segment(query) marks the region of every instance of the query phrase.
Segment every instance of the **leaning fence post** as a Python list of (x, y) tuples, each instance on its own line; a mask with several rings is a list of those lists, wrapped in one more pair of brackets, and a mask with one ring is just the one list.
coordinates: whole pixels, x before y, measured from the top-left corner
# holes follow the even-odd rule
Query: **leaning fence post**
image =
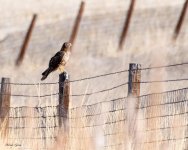
[(70, 87), (69, 77), (68, 73), (64, 72), (59, 75), (59, 111), (58, 109), (59, 113), (59, 126), (62, 127), (62, 123), (64, 125), (64, 129), (67, 130), (68, 124), (67, 126), (68, 122), (68, 113), (69, 103)]
[(79, 27), (83, 14), (85, 6), (85, 2), (83, 0), (80, 5), (80, 7), (76, 18), (75, 21), (72, 32), (70, 37), (69, 42), (72, 43), (73, 47), (74, 45), (74, 44), (78, 31)]
[(16, 65), (18, 66), (22, 63), (26, 50), (28, 46), (29, 41), (31, 37), (32, 32), (37, 18), (37, 14), (34, 14), (30, 25), (27, 32), (21, 48), (20, 51), (19, 55), (16, 61)]
[(120, 38), (119, 45), (119, 46), (120, 51), (123, 47), (127, 34), (130, 24), (130, 23), (132, 16), (135, 4), (135, 1), (137, 0), (131, 0), (130, 6), (128, 10), (126, 19), (124, 25), (122, 33)]
[(1, 85), (0, 101), (0, 119), (1, 131), (2, 137), (6, 137), (6, 136), (8, 132), (8, 128), (9, 120), (8, 118), (10, 106), (10, 97), (11, 93), (10, 78), (2, 78)]
[(129, 74), (128, 89), (128, 96), (131, 96), (136, 97), (140, 96), (140, 88), (141, 72), (141, 65), (139, 64), (138, 64), (133, 63), (129, 64)]
[(177, 24), (175, 29), (173, 39), (176, 40), (178, 36), (182, 26), (183, 22), (185, 18), (186, 13), (188, 5), (188, 0), (186, 0), (183, 7), (182, 11)]

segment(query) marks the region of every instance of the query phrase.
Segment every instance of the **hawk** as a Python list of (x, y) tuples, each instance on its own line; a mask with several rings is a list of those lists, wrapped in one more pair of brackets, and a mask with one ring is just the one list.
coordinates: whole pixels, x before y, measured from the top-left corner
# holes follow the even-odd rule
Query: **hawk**
[(60, 51), (59, 51), (51, 58), (49, 62), (49, 66), (48, 69), (47, 69), (42, 73), (42, 77), (41, 80), (45, 80), (50, 73), (58, 69), (60, 69), (61, 73), (62, 72), (64, 71), (64, 67), (69, 59), (70, 53), (70, 49), (72, 45), (71, 43), (67, 42), (65, 42), (62, 47)]

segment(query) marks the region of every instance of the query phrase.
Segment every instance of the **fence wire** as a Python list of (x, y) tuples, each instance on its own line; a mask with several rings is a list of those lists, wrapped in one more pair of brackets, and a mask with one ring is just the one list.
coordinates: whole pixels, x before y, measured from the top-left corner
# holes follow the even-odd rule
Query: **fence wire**
[[(17, 97), (36, 98), (42, 98), (55, 96), (60, 94), (57, 91), (57, 85), (60, 83), (58, 82), (53, 82), (49, 83), (7, 83), (5, 84), (9, 84), (16, 87), (14, 88), (17, 89), (16, 85), (17, 86), (22, 87), (27, 86), (31, 89), (30, 85), (31, 86), (35, 86), (36, 90), (37, 88), (39, 89), (46, 86), (46, 87), (51, 86), (53, 87), (56, 86), (56, 90), (52, 90), (55, 91), (54, 93), (48, 90), (46, 91), (49, 91), (44, 94), (42, 94), (38, 92), (37, 93), (37, 95), (29, 94), (22, 94), (12, 93), (11, 96), (13, 97)], [(73, 84), (84, 81), (87, 82), (90, 80), (98, 79), (102, 79), (102, 77), (109, 78), (114, 76), (111, 75), (121, 75), (125, 73), (128, 73), (129, 70), (126, 70), (125, 68), (125, 70), (108, 73), (84, 78), (67, 81)], [(120, 88), (125, 85), (129, 83), (127, 82), (123, 82), (125, 83), (120, 82), (120, 83), (110, 87), (111, 88), (106, 88), (99, 90), (94, 91), (89, 93), (74, 93), (69, 96), (75, 97), (91, 95), (105, 92), (116, 88)], [(175, 79), (157, 80), (151, 80), (141, 81), (138, 83), (143, 84), (162, 83), (172, 82), (188, 81), (188, 78), (177, 78), (179, 79)], [(145, 71), (148, 70), (162, 69), (174, 67), (188, 65), (188, 62), (183, 62), (185, 63), (179, 63), (170, 65), (158, 66), (150, 67), (146, 67), (139, 70)], [(4, 93), (0, 93), (1, 96)], [(34, 92), (32, 93), (36, 93), (36, 92)], [(2, 84), (1, 82), (0, 84)], [(26, 93), (25, 91), (24, 93)], [(142, 74), (143, 76), (143, 73)]]
[[(181, 89), (162, 93), (157, 93), (140, 96), (139, 98), (124, 97), (108, 100), (92, 104), (87, 104), (75, 107), (70, 107), (68, 119), (69, 129), (65, 149), (69, 149), (73, 150), (77, 149), (88, 150), (93, 143), (94, 147), (92, 149), (125, 149), (130, 146), (132, 148), (144, 150), (150, 148), (154, 149), (154, 145), (161, 149), (164, 147), (171, 149), (187, 149), (188, 135), (187, 136), (188, 125), (188, 88)], [(33, 143), (37, 143), (42, 148), (46, 149), (57, 142), (59, 131), (60, 130), (59, 121), (58, 106), (34, 107), (25, 106), (21, 107), (10, 107), (8, 119), (9, 121), (7, 142), (5, 147), (12, 147), (17, 146), (17, 148), (31, 148)], [(1, 116), (2, 119), (5, 116)]]
[[(11, 107), (9, 110), (9, 116), (4, 116), (1, 113), (1, 119), (3, 118), (5, 119), (3, 123), (4, 124), (6, 124), (6, 118), (8, 117), (8, 122), (9, 124), (7, 128), (8, 132), (6, 144), (6, 148), (27, 149), (44, 148), (46, 148), (52, 145), (55, 141), (57, 137), (59, 130), (59, 123), (58, 106), (33, 107), (24, 106), (22, 107)], [(2, 133), (4, 132), (3, 130)]]
[(141, 96), (137, 98), (129, 98), (127, 97), (94, 104), (92, 105), (85, 105), (81, 107), (71, 108), (70, 113), (69, 119), (70, 129), (72, 134), (70, 135), (71, 143), (76, 143), (74, 149), (79, 146), (79, 149), (88, 149), (86, 141), (90, 141), (91, 143), (96, 142), (100, 139), (103, 142), (97, 143), (99, 147), (102, 147), (106, 149), (125, 149), (130, 146), (131, 148), (142, 149), (147, 149), (152, 147), (152, 149), (165, 149), (187, 149), (187, 145), (188, 115), (188, 88), (184, 88), (186, 89), (182, 89), (161, 93), (159, 93)]
[[(68, 82), (77, 82), (87, 80), (94, 79), (107, 76), (118, 74), (123, 73), (125, 73), (129, 71), (130, 70), (126, 69), (124, 70), (119, 71), (103, 74), (94, 76), (82, 78), (80, 79), (71, 80)], [(139, 69), (139, 70), (143, 71), (146, 70), (161, 69), (173, 67), (180, 66), (188, 65), (188, 62), (185, 62), (181, 63), (173, 64), (169, 65), (159, 66), (147, 67)], [(8, 83), (6, 84), (17, 85), (21, 85), (19, 86), (26, 85), (33, 85), (37, 86), (44, 85), (52, 85), (59, 84), (59, 82), (52, 82), (50, 83)], [(188, 80), (188, 79), (176, 79), (172, 81), (181, 80)], [(155, 82), (153, 81), (146, 81), (149, 82)], [(167, 82), (165, 81), (160, 81), (163, 82)]]
[[(127, 149), (144, 150), (151, 149), (155, 150), (162, 149), (170, 149), (177, 150), (182, 149), (187, 149), (188, 145), (188, 88), (181, 88), (164, 92), (145, 94), (136, 98), (131, 97), (127, 97), (127, 84), (129, 83), (124, 81), (127, 76), (122, 71), (113, 73), (70, 81), (72, 86), (73, 93), (70, 93), (71, 101), (69, 105), (68, 116), (64, 115), (60, 117), (59, 112), (64, 112), (58, 103), (59, 93), (57, 93), (58, 87), (58, 82), (49, 84), (45, 83), (42, 87), (38, 84), (22, 84), (11, 83), (12, 91), (11, 100), (16, 102), (19, 101), (29, 100), (32, 105), (22, 106), (10, 106), (8, 117), (3, 114), (0, 115), (1, 122), (1, 134), (6, 133), (5, 149), (10, 149), (14, 148), (19, 149), (57, 149), (56, 146), (60, 147), (66, 150), (97, 150), (102, 149), (108, 150)], [(180, 79), (156, 80), (143, 81), (139, 82), (144, 85), (147, 83), (177, 82), (188, 81), (187, 77)], [(155, 69), (185, 65), (188, 63), (184, 63), (166, 66), (152, 67), (150, 69)], [(36, 97), (40, 101), (34, 106), (33, 102), (36, 102)], [(32, 91), (25, 90), (27, 85)], [(60, 120), (63, 120), (63, 126), (60, 125)], [(68, 127), (64, 127), (65, 119)], [(144, 68), (141, 70), (149, 70), (149, 68)], [(34, 85), (35, 89), (30, 87)], [(1, 111), (5, 112), (2, 107)]]

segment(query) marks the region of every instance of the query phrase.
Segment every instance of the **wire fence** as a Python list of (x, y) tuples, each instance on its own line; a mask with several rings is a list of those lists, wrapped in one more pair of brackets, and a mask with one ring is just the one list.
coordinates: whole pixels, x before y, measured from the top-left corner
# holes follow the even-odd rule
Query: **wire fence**
[[(188, 148), (188, 102), (188, 87), (163, 92), (147, 94), (137, 97), (127, 97), (126, 88), (129, 83), (125, 81), (125, 74), (130, 70), (125, 70), (74, 80), (70, 80), (72, 87), (72, 93), (69, 95), (71, 99), (68, 110), (68, 116), (60, 115), (59, 111), (64, 108), (59, 106), (58, 99), (59, 94), (56, 88), (50, 88), (50, 86), (58, 86), (59, 82), (39, 84), (19, 83), (10, 83), (13, 91), (10, 98), (16, 101), (28, 100), (32, 101), (31, 105), (23, 106), (9, 106), (9, 116), (0, 115), (0, 119), (5, 121), (1, 122), (1, 134), (2, 134), (8, 119), (7, 135), (4, 149), (14, 148), (19, 149), (52, 149), (57, 146), (61, 146), (61, 148), (73, 150), (77, 149), (88, 150), (103, 149), (107, 150), (126, 149), (172, 149), (176, 150)], [(139, 81), (140, 84), (152, 83), (171, 82), (176, 83), (188, 80), (186, 77), (181, 79), (158, 80), (146, 81)], [(163, 66), (143, 68), (139, 70), (145, 70), (162, 69), (187, 65), (188, 63), (182, 63), (180, 64), (169, 65)], [(32, 88), (33, 85), (36, 89), (32, 91), (35, 95), (24, 93), (21, 88), (26, 86)], [(67, 128), (59, 124), (60, 117), (67, 121)], [(36, 106), (33, 106), (33, 101), (40, 101)], [(14, 89), (18, 90), (17, 86), (19, 86), (19, 93), (15, 93)], [(3, 113), (3, 108), (0, 109)], [(53, 94), (54, 90), (57, 92)]]
[[(75, 147), (71, 148), (75, 150), (77, 146), (81, 149), (88, 149), (87, 143), (85, 143), (85, 139), (89, 140), (92, 143), (98, 141), (99, 138), (103, 143), (97, 143), (99, 147), (105, 147), (105, 149), (125, 149), (130, 146), (131, 148), (140, 149), (148, 149), (150, 148), (155, 149), (187, 149), (187, 134), (188, 124), (187, 120), (188, 110), (187, 103), (188, 105), (187, 96), (188, 89), (186, 88), (162, 93), (146, 95), (136, 98), (128, 98), (126, 97), (107, 101), (90, 105), (84, 105), (84, 106), (71, 109), (69, 118), (71, 126), (70, 127), (72, 135), (71, 136), (71, 144), (75, 142)], [(139, 109), (135, 109), (136, 106)]]
[(36, 107), (28, 107), (24, 106), (26, 107), (16, 107), (18, 108), (11, 107), (9, 111), (9, 118), (8, 116), (9, 124), (8, 131), (9, 131), (7, 139), (8, 139), (6, 145), (9, 148), (16, 147), (22, 149), (31, 148), (31, 146), (33, 150), (33, 143), (36, 147), (36, 148), (40, 146), (40, 148), (46, 148), (53, 144), (57, 137), (58, 133), (59, 126), (58, 121), (58, 106), (54, 106)]
[[(93, 79), (102, 77), (116, 74), (124, 73), (130, 71), (127, 69), (119, 71), (103, 74), (90, 77), (81, 78), (81, 79), (70, 80), (69, 82), (76, 82), (80, 81)], [(170, 65), (158, 66), (148, 67), (140, 69), (138, 70), (146, 70), (161, 69), (173, 67), (179, 66), (188, 65), (188, 62), (182, 62), (184, 63), (179, 63)], [(8, 84), (17, 85), (51, 85), (60, 83), (58, 82), (52, 82), (50, 83), (10, 83)], [(160, 82), (164, 82), (166, 81), (162, 81)], [(177, 79), (180, 80), (182, 79)], [(185, 80), (187, 80), (186, 78)], [(152, 82), (151, 80), (150, 82)]]
[[(187, 139), (188, 119), (187, 121), (188, 113), (188, 88), (161, 93), (152, 94), (141, 96), (137, 98), (130, 98), (124, 97), (110, 100), (88, 105), (83, 105), (80, 107), (70, 108), (68, 117), (69, 125), (69, 133), (68, 140), (65, 146), (69, 145), (67, 149), (86, 149), (90, 148), (90, 143), (104, 149), (118, 149), (116, 148), (124, 149), (131, 143), (139, 149), (147, 149), (156, 145), (161, 149), (164, 147), (175, 149), (186, 149)], [(7, 146), (16, 145), (21, 148), (26, 147), (26, 148), (31, 147), (33, 143), (38, 143), (42, 148), (46, 148), (54, 144), (57, 140), (60, 126), (59, 123), (58, 106), (48, 106), (44, 107), (24, 107), (10, 108), (9, 121), (9, 126), (8, 128), (9, 132)], [(102, 143), (95, 143), (100, 139)], [(135, 109), (136, 105), (138, 105), (138, 109)]]

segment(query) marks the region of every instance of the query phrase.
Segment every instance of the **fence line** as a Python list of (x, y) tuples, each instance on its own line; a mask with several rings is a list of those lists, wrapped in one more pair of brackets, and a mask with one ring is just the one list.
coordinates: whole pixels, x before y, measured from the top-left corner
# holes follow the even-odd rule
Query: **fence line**
[[(93, 79), (101, 77), (106, 76), (117, 74), (118, 74), (130, 71), (131, 70), (124, 70), (120, 71), (110, 73), (104, 74), (103, 74), (95, 76), (83, 78), (82, 79), (70, 80), (70, 82), (76, 82), (86, 80)], [(177, 66), (188, 65), (188, 62), (183, 62), (185, 63), (180, 63), (169, 65), (159, 66), (149, 67), (138, 69), (141, 70), (148, 70), (157, 69), (166, 68), (173, 67)]]
[(31, 97), (36, 98), (41, 98), (54, 96), (59, 95), (59, 93), (55, 93), (43, 95), (30, 95), (16, 94), (8, 94), (0, 93), (0, 95), (9, 95), (15, 97), (29, 97), (27, 98)]
[[(110, 91), (123, 86), (128, 84), (128, 82), (121, 84), (113, 87), (102, 90), (89, 93), (73, 94), (68, 96), (76, 97), (83, 96), (87, 96), (91, 95), (105, 92)], [(49, 97), (59, 95), (59, 93), (55, 93), (43, 95), (31, 95), (15, 94), (8, 94), (0, 93), (0, 95), (9, 95), (15, 97), (27, 97), (40, 98)], [(135, 82), (131, 82), (134, 83), (146, 84), (157, 83), (172, 82), (187, 81), (188, 81), (188, 78), (183, 78), (185, 79), (181, 79), (165, 80), (159, 80), (147, 81)], [(64, 96), (66, 96), (65, 94)]]
[[(184, 141), (187, 139), (187, 135), (181, 133), (186, 132), (188, 124), (187, 119), (188, 110), (187, 106), (188, 102), (188, 87), (174, 90), (157, 93), (153, 93), (145, 95), (140, 95), (140, 84), (163, 82), (168, 82), (187, 81), (187, 78), (182, 79), (151, 81), (140, 81), (141, 77), (140, 66), (139, 64), (130, 64), (129, 71), (128, 82), (122, 83), (109, 88), (92, 92), (77, 94), (70, 94), (69, 77), (67, 73), (64, 73), (59, 76), (59, 92), (53, 94), (60, 102), (51, 106), (27, 106), (13, 107), (9, 106), (8, 120), (9, 120), (7, 128), (8, 132), (8, 145), (17, 143), (25, 147), (30, 147), (28, 142), (32, 140), (40, 140), (43, 144), (40, 148), (48, 148), (49, 142), (54, 143), (58, 140), (58, 134), (61, 129), (66, 133), (67, 143), (62, 148), (66, 150), (69, 149), (77, 149), (88, 150), (88, 147), (84, 149), (84, 142), (92, 139), (92, 141), (96, 140), (99, 137), (96, 135), (99, 131), (103, 134), (101, 136), (104, 140), (103, 148), (114, 149), (118, 149), (119, 145), (122, 145), (123, 149), (125, 149), (126, 141), (124, 137), (128, 135), (129, 140), (132, 141), (132, 145), (138, 144), (135, 140), (136, 134), (144, 134), (145, 140), (144, 138), (139, 142), (147, 147), (149, 143), (157, 143), (154, 141), (167, 142), (171, 141), (178, 146), (178, 141)], [(81, 100), (82, 104), (73, 106), (74, 105), (69, 105), (71, 95), (74, 99), (70, 101)], [(83, 102), (83, 98), (86, 94), (90, 99), (98, 100), (93, 103)], [(126, 97), (124, 85), (129, 85), (128, 88), (130, 92)], [(46, 95), (37, 95), (33, 97), (40, 97), (54, 96), (51, 94)], [(97, 94), (106, 92), (108, 91), (114, 91), (104, 95), (104, 97)], [(145, 129), (141, 129), (138, 127), (142, 126), (142, 122), (146, 124)], [(0, 114), (0, 119), (7, 117), (3, 114)], [(29, 131), (33, 131), (31, 135), (27, 134)], [(164, 135), (159, 139), (155, 136), (159, 136)], [(71, 145), (71, 148), (67, 148), (66, 145)], [(98, 97), (93, 97), (90, 95), (98, 95)], [(174, 135), (179, 130), (178, 136)], [(61, 134), (61, 138), (65, 136), (65, 134)], [(1, 110), (3, 113), (4, 109), (2, 106)], [(24, 95), (30, 98), (31, 95)], [(181, 64), (173, 64), (176, 66)], [(130, 91), (130, 83), (132, 87)], [(13, 96), (15, 94), (7, 94)], [(25, 96), (23, 95), (15, 95), (17, 96)], [(5, 93), (1, 93), (0, 96), (4, 94)], [(73, 148), (75, 144), (77, 147)], [(145, 150), (144, 148), (139, 148)]]
[[(40, 112), (40, 110), (44, 110), (48, 109), (53, 108), (54, 110), (60, 106), (58, 105), (56, 106), (33, 106), (35, 107), (28, 106), (12, 107), (8, 107), (10, 108), (10, 112), (15, 111), (22, 110), (23, 112), (24, 108), (26, 110), (34, 110), (38, 112)], [(83, 104), (82, 107), (81, 105), (82, 109), (88, 108), (92, 106), (95, 106), (108, 103), (113, 103), (117, 101), (124, 101), (128, 99), (130, 100), (135, 98), (134, 97), (130, 97), (124, 96), (126, 97), (115, 98), (117, 99), (112, 99), (107, 101), (103, 101), (91, 104), (86, 104), (88, 105)], [(183, 88), (169, 91), (167, 91), (160, 93), (154, 93), (143, 95), (142, 95), (138, 97), (136, 99), (140, 99), (141, 98), (145, 99), (145, 97), (153, 96), (158, 95), (162, 95), (171, 94), (179, 92), (188, 91), (188, 86), (187, 88)], [(156, 105), (151, 104), (148, 106), (139, 106), (139, 109), (142, 109), (155, 106), (165, 105), (170, 104), (174, 104), (178, 103), (187, 102), (188, 100), (188, 99), (183, 99), (183, 100), (171, 102), (165, 102), (161, 104), (154, 104)], [(10, 114), (9, 118), (34, 118), (47, 117), (43, 115), (37, 117), (29, 116), (23, 115), (25, 116), (19, 117), (11, 116)], [(80, 106), (79, 106), (77, 107), (70, 108), (70, 110), (80, 109)], [(48, 117), (55, 117), (60, 115), (56, 114), (51, 116), (48, 115)], [(113, 112), (121, 110), (123, 110), (126, 108), (121, 108), (123, 109), (114, 110)], [(92, 115), (87, 115), (87, 117), (91, 116)], [(184, 113), (188, 113), (188, 112), (184, 112)], [(69, 119), (73, 119), (75, 118), (71, 118)], [(96, 115), (95, 113), (93, 116)], [(149, 119), (151, 118), (146, 118)], [(1, 115), (0, 117), (1, 119)], [(21, 126), (20, 128), (22, 128)]]
[[(147, 134), (155, 136), (154, 134), (159, 134), (160, 137), (160, 131), (164, 134), (169, 133), (169, 138), (164, 135), (162, 139), (156, 139), (152, 138), (146, 141), (142, 140), (138, 142), (143, 144), (163, 142), (166, 141), (168, 142), (173, 140), (173, 144), (178, 144), (177, 140), (182, 140), (183, 144), (186, 143), (187, 135), (183, 135), (178, 137), (174, 137), (173, 133), (183, 128), (186, 133), (187, 124), (186, 119), (188, 113), (187, 108), (181, 109), (181, 106), (186, 106), (188, 102), (187, 97), (188, 88), (181, 89), (170, 91), (166, 93), (151, 94), (143, 96), (139, 96), (136, 100), (139, 100), (140, 105), (139, 106), (138, 111), (141, 111), (141, 117), (137, 118), (138, 122), (142, 121), (153, 122), (157, 127), (153, 124), (153, 128), (146, 126), (146, 130), (139, 130), (134, 132)], [(123, 142), (119, 139), (117, 144), (116, 141), (118, 140), (113, 139), (113, 135), (116, 139), (121, 135), (126, 133), (125, 131), (121, 131), (121, 123), (125, 129), (128, 122), (127, 114), (129, 107), (128, 100), (132, 102), (132, 98), (129, 97), (121, 101), (117, 101), (117, 103), (113, 101), (109, 101), (110, 104), (108, 105), (104, 102), (79, 107), (71, 109), (71, 116), (70, 120), (73, 126), (70, 127), (73, 133), (77, 131), (84, 134), (83, 136), (77, 135), (73, 135), (73, 137), (69, 137), (73, 140), (80, 139), (79, 142), (91, 138), (86, 136), (83, 131), (88, 132), (91, 130), (95, 133), (95, 128), (102, 127), (105, 133), (104, 137), (107, 143), (104, 147), (112, 148), (112, 143), (109, 141), (108, 143), (108, 138), (112, 139), (113, 144), (117, 149), (117, 145), (122, 144), (126, 144), (125, 138)], [(173, 120), (177, 117), (181, 120), (177, 120), (182, 124), (175, 125), (169, 120)], [(110, 105), (109, 109), (103, 112), (101, 111), (103, 103), (105, 107)], [(156, 99), (160, 99), (160, 103), (153, 106), (152, 101), (158, 100)], [(86, 123), (80, 125), (76, 124), (76, 120), (81, 120)], [(96, 123), (96, 120), (100, 120), (101, 118), (105, 118), (105, 121), (102, 123)], [(152, 121), (154, 119), (160, 120), (160, 122)], [(150, 114), (152, 110), (155, 113)], [(93, 138), (98, 138), (93, 135), (92, 139)], [(81, 112), (81, 114), (77, 115), (78, 112)], [(137, 149), (142, 149), (141, 147)], [(169, 94), (171, 97), (170, 99)]]
[[(131, 70), (127, 69), (125, 70), (119, 71), (103, 74), (94, 76), (82, 78), (80, 79), (71, 80), (68, 82), (78, 82), (80, 81), (93, 79), (105, 76), (108, 76), (116, 74), (124, 73), (129, 71)], [(178, 66), (188, 65), (188, 62), (183, 62), (185, 63), (179, 63), (170, 65), (158, 66), (149, 67), (138, 69), (143, 71), (146, 70), (150, 70), (157, 69), (168, 68)], [(8, 83), (6, 84), (17, 85), (39, 85), (37, 86), (42, 85), (50, 85), (59, 84), (59, 82), (52, 82), (48, 83)], [(182, 80), (180, 79), (175, 79), (178, 80)], [(181, 79), (184, 80), (188, 80), (186, 79)], [(145, 82), (149, 82), (151, 81), (147, 81)], [(161, 82), (163, 82), (162, 80)]]
[(134, 82), (132, 83), (142, 83), (140, 84), (145, 83), (154, 83), (167, 82), (174, 82), (183, 81), (187, 81), (188, 79), (188, 78), (183, 78), (185, 79), (179, 79), (165, 80), (158, 80), (148, 81)]

